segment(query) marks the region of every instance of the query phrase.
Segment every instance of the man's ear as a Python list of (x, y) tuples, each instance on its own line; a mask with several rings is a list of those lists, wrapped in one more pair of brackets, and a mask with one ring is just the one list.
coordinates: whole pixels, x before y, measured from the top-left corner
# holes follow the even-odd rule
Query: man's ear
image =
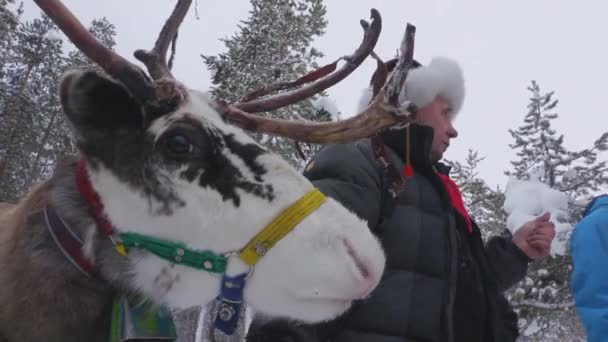
[(73, 71), (65, 74), (62, 78), (60, 85), (60, 97), (63, 110), (77, 131), (84, 136), (89, 132), (109, 133), (115, 130), (126, 129), (141, 129), (143, 125), (143, 115), (141, 107), (124, 86), (109, 78), (92, 71)]

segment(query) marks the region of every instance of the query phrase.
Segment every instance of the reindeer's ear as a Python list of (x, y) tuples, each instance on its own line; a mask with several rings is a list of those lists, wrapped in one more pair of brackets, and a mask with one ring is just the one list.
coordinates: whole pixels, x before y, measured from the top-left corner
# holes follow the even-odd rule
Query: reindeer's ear
[(119, 129), (141, 129), (143, 125), (143, 114), (140, 106), (123, 86), (107, 77), (91, 71), (73, 71), (65, 74), (61, 80), (60, 89), (60, 96), (63, 110), (76, 129), (81, 133), (92, 132), (99, 132), (104, 133)]

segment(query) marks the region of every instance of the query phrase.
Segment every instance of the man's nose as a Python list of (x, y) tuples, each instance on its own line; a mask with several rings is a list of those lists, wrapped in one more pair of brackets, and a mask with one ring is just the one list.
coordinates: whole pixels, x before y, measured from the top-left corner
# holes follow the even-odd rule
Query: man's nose
[(450, 138), (456, 138), (458, 136), (458, 132), (453, 126), (451, 122), (448, 127), (447, 133)]

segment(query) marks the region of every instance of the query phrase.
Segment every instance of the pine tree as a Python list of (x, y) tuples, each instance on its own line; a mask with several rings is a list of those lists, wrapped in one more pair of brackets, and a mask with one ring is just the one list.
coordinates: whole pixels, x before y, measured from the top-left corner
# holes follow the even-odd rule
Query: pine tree
[(57, 41), (46, 38), (52, 26), (48, 20), (36, 19), (31, 22), (20, 24), (15, 37), (16, 42), (13, 46), (11, 53), (13, 58), (7, 78), (9, 83), (2, 109), (2, 119), (0, 125), (0, 146), (2, 146), (2, 157), (0, 163), (0, 189), (10, 197), (2, 199), (13, 199), (21, 194), (32, 171), (33, 157), (32, 153), (37, 147), (37, 136), (39, 125), (43, 124), (38, 117), (44, 95), (44, 80), (49, 77), (48, 72), (57, 66), (60, 50), (60, 45)]
[[(324, 18), (326, 10), (321, 0), (250, 0), (252, 8), (247, 20), (242, 21), (236, 33), (228, 39), (222, 39), (227, 51), (216, 56), (202, 56), (206, 66), (214, 73), (212, 95), (221, 100), (229, 102), (236, 102), (245, 95), (263, 86), (276, 82), (294, 80), (317, 66), (317, 60), (324, 55), (311, 45), (314, 39), (323, 35), (327, 22)], [(253, 137), (281, 155), (296, 166), (302, 166), (301, 157), (307, 158), (318, 148), (310, 145), (304, 145), (299, 148), (290, 140), (253, 133)], [(265, 114), (273, 117), (289, 119), (324, 121), (331, 120), (331, 115), (326, 111), (316, 109), (311, 100), (305, 100), (290, 106)]]
[(507, 171), (505, 174), (526, 180), (534, 177), (551, 187), (567, 193), (573, 199), (582, 196), (587, 196), (599, 190), (601, 186), (608, 183), (608, 168), (605, 161), (597, 162), (598, 153), (608, 150), (608, 133), (603, 134), (595, 141), (591, 147), (577, 151), (570, 151), (564, 147), (564, 135), (558, 135), (551, 125), (552, 121), (558, 118), (558, 114), (554, 112), (559, 100), (553, 100), (554, 91), (542, 94), (537, 83), (534, 80), (528, 88), (532, 94), (528, 108), (528, 112), (524, 119), (524, 124), (516, 130), (508, 130), (516, 142), (509, 146), (517, 151), (518, 160), (512, 161), (513, 171)]
[[(49, 176), (58, 158), (75, 150), (68, 125), (62, 114), (58, 96), (59, 80), (65, 71), (74, 67), (91, 67), (91, 63), (78, 53), (72, 53), (68, 56), (58, 30), (48, 17), (44, 16), (30, 21), (15, 24), (14, 32), (6, 43), (8, 47), (0, 69), (4, 72), (2, 81), (6, 91), (0, 93), (0, 161), (0, 201), (15, 201), (34, 184)], [(93, 33), (100, 36), (104, 42), (113, 44), (114, 27), (104, 20), (96, 20), (91, 27)], [(13, 17), (18, 17), (19, 11)]]
[[(12, 61), (14, 58), (11, 53), (13, 45), (15, 41), (15, 37), (19, 21), (19, 17), (22, 11), (21, 8), (13, 9), (14, 1), (10, 0), (0, 0), (0, 121), (4, 118), (1, 108), (4, 108), (4, 103), (10, 99), (9, 95), (8, 97), (10, 85), (9, 75), (11, 71)], [(3, 156), (2, 151), (6, 150), (6, 146), (0, 146), (0, 165), (2, 164)]]
[[(518, 159), (511, 162), (513, 168), (505, 174), (524, 180), (537, 180), (565, 193), (569, 200), (569, 217), (556, 219), (563, 223), (575, 224), (580, 218), (580, 203), (585, 202), (587, 197), (608, 183), (606, 161), (598, 162), (598, 155), (607, 149), (608, 133), (604, 133), (588, 148), (572, 152), (564, 146), (564, 136), (557, 133), (551, 124), (559, 116), (556, 112), (558, 101), (554, 99), (554, 92), (542, 93), (537, 83), (533, 82), (528, 89), (532, 93), (523, 125), (516, 130), (509, 130), (516, 143), (509, 145), (517, 151)], [(583, 334), (576, 314), (572, 308), (573, 304), (570, 291), (571, 265), (570, 255), (553, 256), (531, 264), (526, 279), (508, 292), (509, 297), (520, 315), (520, 327), (523, 333), (522, 341), (536, 341), (542, 338), (568, 340)], [(570, 238), (567, 231), (555, 237), (565, 242)]]
[(504, 192), (499, 188), (493, 189), (479, 176), (478, 171), (479, 165), (486, 157), (479, 157), (479, 152), (469, 148), (464, 164), (457, 161), (452, 163), (452, 169), (451, 176), (459, 186), (462, 192), (464, 200), (470, 215), (480, 227), (484, 240), (505, 230), (506, 213), (502, 207), (504, 202)]
[[(6, 80), (5, 78), (9, 62), (11, 57), (10, 53), (18, 25), (20, 16), (22, 12), (22, 8), (12, 9), (14, 2), (13, 0), (0, 0), (0, 85), (1, 89), (6, 89)], [(0, 101), (4, 98), (0, 95)]]
[[(106, 17), (99, 19), (93, 19), (89, 30), (103, 45), (113, 50), (116, 44), (115, 42), (116, 30), (114, 25), (108, 21)], [(69, 52), (67, 62), (70, 69), (74, 69), (81, 68), (90, 70), (90, 68), (102, 73), (105, 73), (102, 68), (91, 62), (89, 58), (83, 54), (80, 50), (74, 50)]]

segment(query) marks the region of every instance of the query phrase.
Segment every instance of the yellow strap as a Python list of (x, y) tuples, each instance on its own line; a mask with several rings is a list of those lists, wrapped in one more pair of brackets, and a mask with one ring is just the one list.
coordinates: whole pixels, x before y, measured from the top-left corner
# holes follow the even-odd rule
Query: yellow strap
[(317, 189), (313, 189), (285, 210), (252, 239), (249, 242), (241, 251), (239, 255), (244, 262), (251, 267), (258, 262), (260, 258), (266, 254), (274, 245), (290, 232), (306, 217), (315, 210), (325, 201), (326, 197)]
[(124, 256), (128, 256), (128, 253), (125, 246), (121, 243), (117, 243), (115, 246), (115, 248), (118, 252), (120, 254)]

